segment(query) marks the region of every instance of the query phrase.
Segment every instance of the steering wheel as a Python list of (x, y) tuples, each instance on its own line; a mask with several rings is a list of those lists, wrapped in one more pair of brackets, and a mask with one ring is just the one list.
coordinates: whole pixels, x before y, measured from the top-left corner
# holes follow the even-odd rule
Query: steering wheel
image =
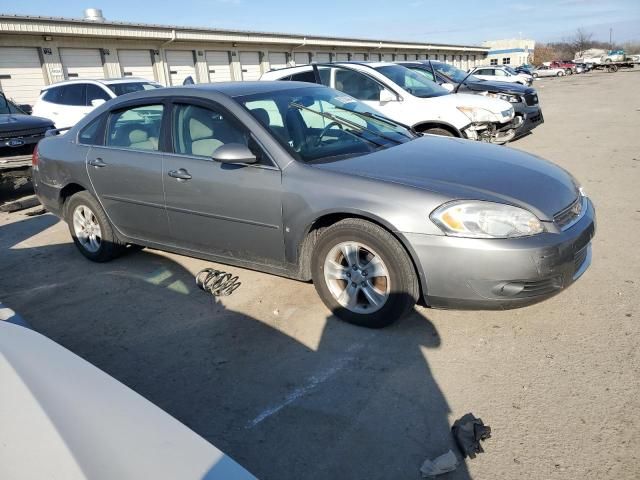
[(333, 126), (338, 126), (340, 130), (344, 130), (344, 128), (342, 124), (338, 122), (334, 121), (332, 121), (324, 127), (317, 138), (314, 143), (314, 147), (315, 147), (319, 146), (323, 138)]

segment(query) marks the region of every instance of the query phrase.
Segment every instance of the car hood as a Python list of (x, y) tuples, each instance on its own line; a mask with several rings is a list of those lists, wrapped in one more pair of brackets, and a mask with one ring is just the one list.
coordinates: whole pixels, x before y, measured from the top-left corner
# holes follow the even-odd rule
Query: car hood
[(535, 89), (531, 87), (527, 87), (518, 83), (514, 83), (494, 81), (468, 81), (464, 83), (470, 90), (477, 91), (484, 91), (523, 95), (535, 93)]
[(53, 127), (53, 123), (49, 120), (44, 118), (23, 114), (0, 114), (0, 132), (8, 132), (17, 130), (30, 129)]
[(3, 478), (45, 478), (70, 480), (151, 478), (156, 479), (239, 480), (256, 480), (254, 476), (214, 446), (153, 404), (108, 375), (51, 340), (24, 327), (0, 320), (0, 384), (3, 390), (0, 402), (0, 437)]
[(430, 102), (452, 103), (456, 108), (465, 106), (485, 109), (495, 114), (499, 115), (503, 112), (512, 108), (511, 103), (499, 99), (464, 93), (457, 93), (455, 94), (445, 95), (438, 97), (434, 97), (429, 99)]
[(542, 220), (551, 221), (554, 215), (577, 199), (578, 189), (571, 175), (557, 165), (527, 153), (501, 146), (465, 140), (428, 135), (400, 145), (367, 155), (313, 165), (319, 168), (401, 184), (437, 193), (451, 199), (473, 199), (513, 204), (530, 210)]

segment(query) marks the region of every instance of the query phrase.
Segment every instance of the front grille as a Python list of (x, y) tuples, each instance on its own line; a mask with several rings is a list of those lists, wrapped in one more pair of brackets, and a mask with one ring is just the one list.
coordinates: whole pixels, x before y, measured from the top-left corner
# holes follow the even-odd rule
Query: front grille
[(23, 138), (44, 137), (47, 128), (36, 128), (34, 129), (26, 129), (0, 133), (0, 141), (6, 140), (14, 138)]
[(535, 93), (527, 93), (529, 94), (525, 94), (525, 101), (528, 106), (533, 106), (538, 104), (538, 95)]
[(582, 216), (584, 208), (584, 204), (583, 203), (584, 199), (581, 195), (577, 199), (568, 206), (559, 212), (554, 215), (554, 221), (558, 227), (562, 230), (569, 228), (574, 223)]
[(542, 119), (542, 117), (540, 113), (537, 113), (539, 114), (529, 116), (528, 119), (531, 123), (537, 123), (541, 121)]

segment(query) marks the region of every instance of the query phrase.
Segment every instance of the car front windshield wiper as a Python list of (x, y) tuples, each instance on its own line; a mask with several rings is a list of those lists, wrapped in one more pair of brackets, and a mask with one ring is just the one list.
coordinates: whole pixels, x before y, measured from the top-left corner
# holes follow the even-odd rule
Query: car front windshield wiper
[[(359, 116), (380, 121), (389, 125), (402, 128), (411, 132), (411, 128), (408, 126), (399, 122), (390, 119), (381, 115), (376, 114), (369, 112), (360, 112), (356, 111), (340, 106), (334, 105), (335, 108), (355, 114)], [(411, 135), (406, 135), (402, 132), (401, 134), (410, 138), (415, 138)], [(378, 133), (377, 134), (386, 138), (388, 138), (382, 134)]]
[[(348, 131), (346, 132), (371, 143), (379, 147), (384, 147), (385, 145), (365, 137), (361, 132), (368, 132), (382, 138), (387, 138), (382, 135), (343, 118), (324, 112), (320, 112), (295, 102), (289, 103), (289, 105), (300, 110), (303, 110), (311, 112), (337, 123), (350, 128), (355, 131)], [(388, 139), (397, 143), (403, 143), (390, 138)]]

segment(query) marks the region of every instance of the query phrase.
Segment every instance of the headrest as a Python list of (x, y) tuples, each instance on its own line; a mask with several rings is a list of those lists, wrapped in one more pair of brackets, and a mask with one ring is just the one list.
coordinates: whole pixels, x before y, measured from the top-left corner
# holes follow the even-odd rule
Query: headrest
[(201, 139), (210, 138), (213, 136), (213, 130), (201, 121), (193, 117), (189, 119), (189, 130), (192, 141), (196, 141)]
[(147, 132), (145, 130), (139, 129), (133, 129), (129, 134), (129, 140), (130, 144), (142, 143), (147, 141), (149, 137)]
[(262, 124), (266, 126), (270, 125), (270, 120), (269, 115), (266, 109), (262, 108), (256, 108), (251, 110), (251, 112), (258, 121)]

